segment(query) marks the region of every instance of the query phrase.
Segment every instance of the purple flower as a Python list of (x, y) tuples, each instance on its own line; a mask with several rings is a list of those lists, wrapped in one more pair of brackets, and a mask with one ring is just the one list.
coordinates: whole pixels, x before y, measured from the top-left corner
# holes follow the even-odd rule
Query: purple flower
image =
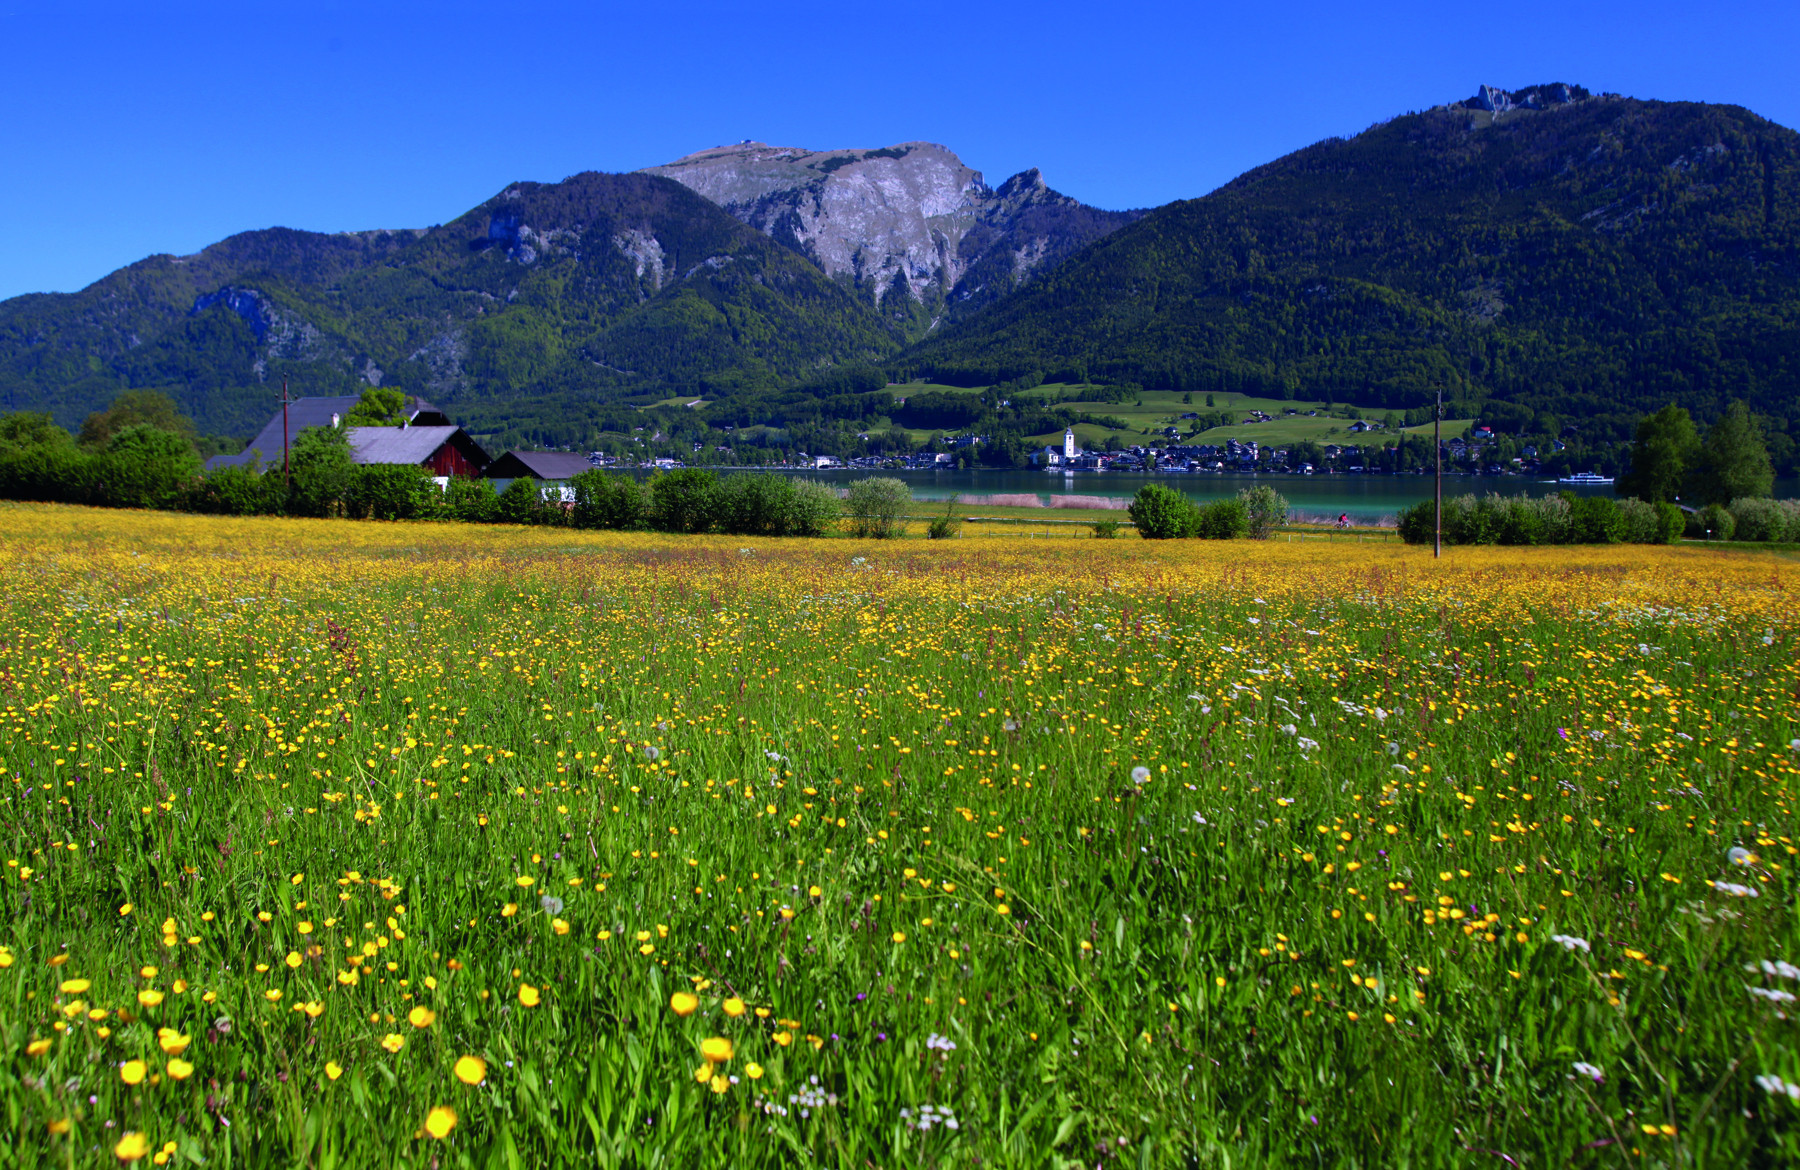
[(1557, 730), (1560, 738), (1567, 740), (1568, 738), (1568, 733), (1566, 728), (1559, 727)]

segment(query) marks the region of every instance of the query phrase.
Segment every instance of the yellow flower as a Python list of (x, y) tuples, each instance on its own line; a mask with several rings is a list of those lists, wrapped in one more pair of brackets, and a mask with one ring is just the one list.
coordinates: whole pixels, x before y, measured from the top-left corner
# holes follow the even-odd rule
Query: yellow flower
[(338, 1079), (344, 1071), (341, 1065), (334, 1061), (329, 1061), (325, 1067), (325, 1071), (329, 1080), (334, 1081)]
[(88, 991), (91, 985), (90, 980), (83, 978), (64, 980), (60, 985), (60, 991), (65, 994), (79, 995)]
[(528, 1007), (537, 1007), (540, 1002), (540, 994), (538, 989), (528, 984), (521, 984), (518, 993), (518, 999), (521, 1005)]
[(171, 1028), (164, 1027), (158, 1030), (158, 1041), (159, 1045), (165, 1053), (172, 1056), (181, 1054), (189, 1045), (192, 1037), (180, 1033)]
[(709, 1062), (715, 1064), (721, 1064), (729, 1062), (733, 1055), (733, 1046), (731, 1040), (720, 1037), (711, 1037), (702, 1042), (701, 1047), (702, 1056)]
[(141, 1083), (145, 1078), (148, 1068), (143, 1060), (134, 1060), (126, 1061), (120, 1068), (120, 1078), (126, 1085), (136, 1085)]
[(432, 1138), (440, 1140), (446, 1138), (456, 1125), (458, 1119), (456, 1113), (447, 1106), (437, 1106), (430, 1111), (425, 1122), (425, 1130)]
[(297, 952), (290, 951), (285, 958), (285, 963), (290, 969), (297, 968), (302, 964), (302, 956)]
[(745, 1066), (745, 1075), (752, 1080), (756, 1080), (761, 1079), (764, 1074), (764, 1069), (759, 1063), (751, 1062)]
[(72, 1127), (72, 1122), (70, 1118), (64, 1117), (52, 1120), (47, 1123), (47, 1129), (53, 1135), (60, 1136), (69, 1133)]
[(26, 1047), (27, 1056), (36, 1057), (41, 1056), (49, 1052), (53, 1043), (51, 1039), (45, 1038), (30, 1041)]
[(721, 1006), (725, 1014), (730, 1017), (735, 1018), (742, 1016), (746, 1010), (746, 1003), (740, 998), (732, 997), (724, 1000)]
[(517, 903), (508, 902), (503, 907), (501, 916), (509, 918), (516, 915), (519, 908)]
[(130, 902), (126, 902), (119, 907), (118, 913), (121, 917), (130, 915), (135, 906)]
[(534, 884), (535, 879), (528, 875), (523, 875), (516, 878), (516, 884), (521, 888), (529, 888)]
[(715, 1071), (715, 1067), (710, 1063), (703, 1063), (694, 1070), (694, 1078), (696, 1082), (704, 1084), (711, 1078)]
[(654, 953), (655, 948), (653, 944), (645, 943), (638, 948), (642, 955), (648, 956)]
[(313, 924), (309, 921), (302, 921), (296, 924), (297, 931), (303, 935), (311, 934), (313, 930)]
[(431, 1025), (435, 1018), (435, 1014), (432, 1010), (421, 1005), (413, 1007), (408, 1015), (409, 1022), (416, 1028), (422, 1029)]
[(140, 991), (137, 995), (137, 1001), (146, 1008), (158, 1006), (164, 999), (164, 993), (154, 988), (147, 988)]
[(268, 989), (264, 994), (266, 999), (272, 1003), (277, 1002), (281, 999), (283, 994), (281, 990), (277, 989)]
[(143, 1158), (149, 1151), (148, 1141), (143, 1134), (133, 1131), (124, 1134), (114, 1148), (115, 1157), (122, 1162), (134, 1162)]
[(725, 1076), (715, 1075), (711, 1077), (709, 1087), (714, 1094), (723, 1094), (728, 1091), (730, 1083)]
[(402, 1049), (406, 1042), (404, 1037), (396, 1033), (388, 1033), (381, 1042), (381, 1046), (391, 1054), (396, 1054)]
[(473, 1055), (466, 1055), (459, 1058), (453, 1067), (454, 1075), (465, 1084), (472, 1086), (480, 1085), (485, 1079), (487, 1066), (483, 1058)]
[(692, 994), (684, 991), (677, 991), (670, 998), (670, 1008), (677, 1016), (685, 1017), (693, 1013), (698, 1007), (698, 998)]
[(902, 943), (906, 940), (906, 936), (904, 932), (896, 931), (892, 935), (892, 942), (896, 944)]
[(772, 1038), (780, 1047), (787, 1047), (793, 1042), (794, 1036), (790, 1031), (783, 1030), (775, 1033)]
[(553, 919), (552, 926), (554, 933), (560, 936), (568, 934), (570, 929), (569, 923), (561, 918)]
[(167, 1073), (173, 1080), (184, 1080), (194, 1072), (194, 1065), (179, 1058), (171, 1058), (168, 1062), (166, 1068)]
[(1002, 903), (997, 905), (996, 909), (998, 914), (1005, 916), (1010, 915), (1011, 912), (1009, 904)]

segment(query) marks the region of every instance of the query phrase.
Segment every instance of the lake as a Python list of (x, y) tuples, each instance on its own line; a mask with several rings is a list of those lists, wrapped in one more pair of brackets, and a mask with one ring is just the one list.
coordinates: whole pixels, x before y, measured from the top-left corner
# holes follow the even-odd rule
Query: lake
[[(1296, 514), (1334, 519), (1343, 512), (1364, 523), (1395, 515), (1403, 508), (1433, 496), (1432, 475), (1249, 475), (1225, 473), (1171, 474), (1078, 471), (1069, 473), (1020, 470), (945, 470), (889, 471), (840, 470), (790, 472), (836, 485), (872, 476), (891, 476), (909, 484), (916, 500), (933, 501), (959, 495), (1032, 494), (1048, 505), (1051, 496), (1093, 496), (1129, 500), (1143, 484), (1154, 482), (1179, 490), (1199, 502), (1232, 496), (1243, 488), (1265, 483), (1286, 497)], [(1521, 477), (1460, 475), (1444, 477), (1445, 497), (1469, 493), (1544, 496), (1568, 489), (1582, 495), (1614, 495), (1611, 486), (1567, 487), (1543, 480)], [(1800, 496), (1800, 480), (1777, 480), (1774, 493), (1779, 499)]]

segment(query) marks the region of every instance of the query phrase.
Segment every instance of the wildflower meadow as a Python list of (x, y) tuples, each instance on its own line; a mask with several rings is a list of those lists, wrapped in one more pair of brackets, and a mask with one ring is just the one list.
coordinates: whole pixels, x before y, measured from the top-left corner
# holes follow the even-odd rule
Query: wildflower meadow
[(795, 540), (250, 518), (0, 504), (0, 1107), (9, 1125), (0, 1165), (413, 1166), (1724, 1166), (1800, 1161), (1800, 926), (1795, 914), (1793, 816), (1800, 761), (1799, 562), (1779, 554), (1658, 546), (1468, 548), (1135, 540)]

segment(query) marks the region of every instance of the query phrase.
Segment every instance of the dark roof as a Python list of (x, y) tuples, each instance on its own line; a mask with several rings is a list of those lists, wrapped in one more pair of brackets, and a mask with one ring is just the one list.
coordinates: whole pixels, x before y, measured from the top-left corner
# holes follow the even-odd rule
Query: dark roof
[(562, 481), (594, 468), (585, 455), (563, 452), (529, 451), (512, 450), (497, 458), (484, 472), (484, 477), (509, 479), (530, 477), (542, 480)]
[[(300, 397), (289, 402), (287, 412), (287, 432), (289, 446), (304, 428), (332, 426), (335, 417), (346, 415), (360, 402), (360, 396)], [(283, 415), (278, 406), (271, 420), (240, 454), (215, 456), (207, 461), (207, 469), (231, 465), (248, 465), (259, 453), (264, 466), (280, 466), (283, 454)], [(438, 408), (421, 399), (411, 398), (403, 415), (420, 424), (443, 425), (449, 421)]]

